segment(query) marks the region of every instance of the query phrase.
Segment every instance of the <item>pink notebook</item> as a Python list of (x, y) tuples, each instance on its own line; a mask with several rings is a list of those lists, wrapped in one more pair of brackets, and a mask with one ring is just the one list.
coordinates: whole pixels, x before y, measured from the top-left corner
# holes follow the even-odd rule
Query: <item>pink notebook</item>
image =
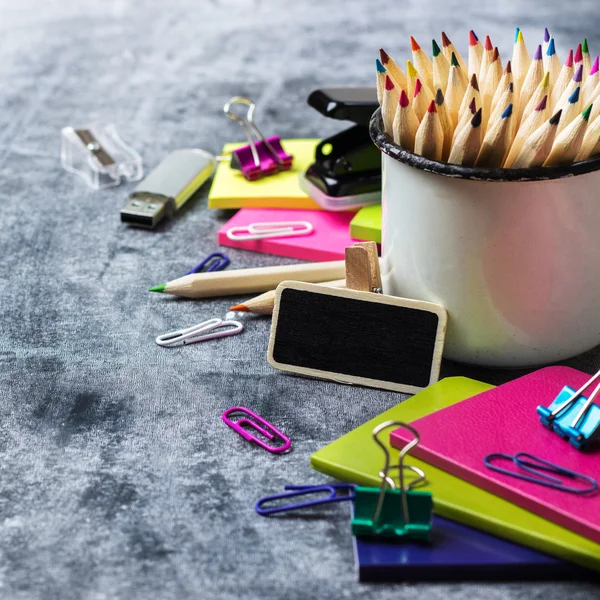
[[(355, 241), (349, 235), (349, 225), (355, 213), (351, 212), (331, 212), (312, 210), (256, 209), (246, 208), (238, 211), (218, 232), (218, 241), (220, 245), (315, 262), (324, 261), (343, 260), (345, 256), (345, 248), (352, 245)], [(233, 241), (227, 237), (227, 232), (230, 228), (265, 222), (271, 223), (283, 221), (306, 221), (312, 224), (314, 230), (308, 235), (293, 237), (281, 237), (269, 239), (255, 240)]]
[[(600, 543), (600, 492), (590, 496), (580, 496), (556, 490), (491, 471), (482, 463), (486, 455), (499, 452), (513, 455), (518, 452), (525, 452), (593, 478), (600, 483), (600, 451), (582, 453), (541, 424), (535, 408), (539, 405), (549, 406), (566, 384), (578, 390), (591, 376), (568, 367), (547, 367), (522, 377), (413, 422), (421, 437), (421, 443), (410, 451), (416, 457), (592, 540)], [(394, 447), (402, 448), (410, 438), (404, 430), (398, 429), (391, 433), (390, 441)], [(515, 470), (509, 461), (493, 463), (504, 468)]]

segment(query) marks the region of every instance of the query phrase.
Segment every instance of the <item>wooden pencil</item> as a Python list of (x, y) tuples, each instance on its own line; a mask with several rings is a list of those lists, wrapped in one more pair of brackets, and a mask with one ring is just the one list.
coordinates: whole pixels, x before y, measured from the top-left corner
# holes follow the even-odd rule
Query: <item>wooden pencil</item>
[(386, 72), (385, 68), (378, 58), (376, 61), (377, 83), (377, 96), (380, 106), (382, 105), (385, 86)]
[(511, 62), (513, 75), (515, 84), (515, 93), (517, 98), (519, 97), (521, 88), (528, 71), (531, 60), (529, 53), (526, 46), (522, 32), (518, 27), (515, 33), (515, 43), (513, 49), (513, 53)]
[(486, 35), (481, 59), (480, 64), (480, 68), (478, 74), (478, 80), (481, 84), (482, 88), (484, 87), (487, 77), (488, 69), (492, 62), (494, 53), (494, 48), (491, 41), (489, 35)]
[(596, 57), (588, 75), (584, 85), (582, 89), (582, 101), (585, 105), (585, 103), (592, 100), (593, 95), (600, 80), (599, 61), (599, 57)]
[(549, 96), (550, 92), (550, 73), (547, 71), (524, 109), (521, 118), (521, 124), (532, 113), (542, 100), (544, 97), (548, 97), (546, 104), (546, 111), (544, 115), (544, 120), (550, 117), (550, 114), (545, 114), (551, 112)]
[(455, 54), (453, 54), (451, 59), (449, 76), (447, 89), (444, 95), (453, 126), (457, 125), (458, 119), (458, 114), (460, 106), (466, 90), (466, 86), (462, 78), (460, 71), (460, 66), (457, 58)]
[(480, 90), (477, 78), (477, 76), (474, 72), (471, 76), (470, 80), (460, 105), (458, 113), (459, 121), (463, 114), (467, 110), (473, 99), (475, 99), (477, 106), (482, 107), (482, 99)]
[(580, 87), (577, 87), (565, 105), (560, 107), (562, 110), (561, 120), (558, 126), (557, 135), (579, 115), (583, 107), (580, 96)]
[(432, 100), (419, 126), (415, 139), (415, 153), (429, 159), (433, 160), (440, 161), (442, 157), (444, 137), (442, 128), (434, 99)]
[(591, 112), (591, 104), (565, 128), (557, 135), (549, 155), (543, 164), (546, 167), (565, 165), (571, 164), (579, 153), (588, 124), (589, 117)]
[(410, 152), (414, 152), (414, 143), (417, 130), (419, 126), (419, 121), (410, 103), (406, 92), (402, 90), (400, 96), (393, 125), (393, 136), (394, 142), (404, 149)]
[(555, 140), (558, 125), (561, 115), (560, 110), (555, 114), (526, 139), (518, 155), (512, 164), (512, 168), (526, 168), (542, 166), (549, 154)]
[(551, 107), (554, 108), (562, 95), (565, 89), (573, 77), (574, 72), (573, 63), (573, 51), (570, 49), (557, 79), (553, 84), (551, 99)]
[(558, 55), (556, 51), (554, 38), (551, 38), (547, 49), (544, 55), (544, 70), (550, 74), (550, 85), (554, 86), (560, 74), (561, 68), (561, 64)]
[(399, 98), (399, 91), (390, 77), (387, 74), (384, 87), (383, 98), (381, 111), (385, 130), (391, 138), (393, 136), (393, 123)]
[(412, 99), (414, 97), (416, 82), (418, 78), (422, 80), (418, 71), (414, 66), (410, 60), (407, 60), (407, 83), (406, 89), (408, 97)]
[[(504, 92), (497, 105), (489, 117), (488, 123), (488, 127), (494, 123), (501, 118), (502, 113), (505, 111), (509, 104), (514, 104), (514, 82), (510, 82)], [(513, 123), (513, 134), (515, 128)]]
[[(582, 82), (583, 68), (581, 63), (576, 69), (572, 79), (565, 88), (562, 94), (556, 103), (555, 108), (557, 109), (561, 109), (565, 108), (569, 100), (576, 88), (581, 86)], [(564, 113), (563, 116), (564, 119)]]
[(590, 159), (600, 154), (600, 118), (596, 118), (593, 122), (590, 117), (589, 124), (586, 131), (581, 147), (574, 161), (578, 162)]
[(433, 86), (433, 66), (431, 61), (425, 52), (421, 48), (413, 36), (410, 36), (413, 63), (420, 74), (422, 78), (422, 83), (426, 84), (431, 89)]
[(483, 47), (472, 29), (469, 33), (468, 65), (468, 69), (467, 73), (469, 78), (474, 74), (478, 76), (480, 72), (482, 56), (483, 54)]
[(406, 89), (407, 85), (407, 78), (403, 71), (391, 57), (386, 53), (384, 49), (380, 48), (380, 58), (381, 62), (392, 79), (397, 86), (401, 89)]
[(149, 289), (153, 292), (159, 292), (189, 298), (201, 298), (236, 295), (260, 293), (274, 289), (284, 280), (293, 280), (314, 283), (329, 281), (345, 278), (345, 260), (337, 261), (266, 267), (202, 273), (187, 275), (164, 284)]
[(544, 76), (544, 70), (542, 56), (542, 48), (539, 44), (535, 53), (521, 87), (519, 89), (518, 110), (514, 116), (515, 123), (518, 125), (521, 121), (521, 117), (528, 103)]
[(432, 99), (432, 95), (426, 86), (422, 83), (420, 79), (417, 79), (415, 85), (415, 90), (412, 105), (415, 112), (420, 122), (422, 120), (427, 112), (430, 103)]
[(497, 168), (502, 166), (512, 140), (511, 136), (512, 116), (513, 106), (511, 103), (502, 114), (500, 119), (490, 126), (487, 131), (483, 140), (476, 162), (476, 166), (492, 168)]
[(466, 110), (460, 115), (459, 120), (454, 130), (452, 144), (453, 146), (455, 140), (460, 132), (464, 129), (476, 113), (481, 106), (478, 106), (474, 97)]
[(582, 45), (583, 69), (584, 82), (587, 81), (587, 77), (589, 76), (592, 67), (591, 58), (589, 51), (587, 38), (584, 38)]
[(471, 167), (475, 165), (481, 147), (482, 139), (482, 109), (480, 108), (469, 122), (467, 126), (459, 133), (453, 143), (448, 162), (451, 163)]
[(450, 64), (448, 60), (442, 52), (435, 40), (432, 40), (433, 72), (433, 90), (437, 90), (439, 88), (445, 90), (447, 86)]
[(482, 126), (484, 131), (486, 131), (490, 116), (492, 100), (502, 76), (502, 66), (499, 53), (497, 46), (493, 51), (492, 60), (487, 71), (487, 76), (483, 85), (482, 94), (483, 109), (482, 114)]
[(442, 44), (442, 51), (450, 63), (452, 59), (452, 54), (454, 54), (458, 63), (465, 74), (468, 72), (468, 67), (461, 55), (450, 40), (443, 30), (441, 34)]
[[(491, 112), (493, 113), (497, 107), (498, 103), (506, 91), (510, 83), (514, 83), (514, 79), (512, 73), (512, 67), (510, 59), (506, 64), (503, 73), (493, 97), (491, 105)], [(514, 85), (513, 87), (513, 94), (514, 92)], [(504, 108), (507, 106), (506, 104)]]
[(537, 130), (541, 125), (547, 121), (548, 105), (548, 96), (545, 96), (541, 101), (521, 124), (517, 131), (503, 166), (506, 168), (510, 168), (519, 154), (525, 142), (533, 132)]
[[(273, 312), (275, 301), (275, 290), (271, 290), (244, 302), (236, 305), (229, 308), (229, 311), (240, 312), (246, 312), (263, 315), (271, 315)], [(340, 279), (332, 281), (319, 283), (317, 284), (325, 287), (346, 288), (346, 279)]]
[(447, 108), (442, 90), (439, 88), (436, 93), (435, 100), (437, 110), (442, 128), (444, 139), (442, 155), (442, 160), (447, 161), (450, 152), (453, 136), (453, 131), (452, 122)]
[(575, 71), (581, 65), (583, 69), (583, 60), (582, 47), (582, 43), (578, 44), (578, 45), (574, 55), (574, 67)]

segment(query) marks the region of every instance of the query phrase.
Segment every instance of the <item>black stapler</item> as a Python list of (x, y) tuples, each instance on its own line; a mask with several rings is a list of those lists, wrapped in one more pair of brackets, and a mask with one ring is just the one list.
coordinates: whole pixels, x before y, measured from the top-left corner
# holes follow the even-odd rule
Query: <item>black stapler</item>
[(368, 126), (372, 114), (378, 107), (376, 88), (357, 87), (355, 88), (326, 88), (313, 91), (308, 98), (308, 104), (326, 117), (356, 123), (352, 127), (321, 141), (316, 148), (315, 161), (300, 178), (301, 188), (323, 208), (333, 211), (343, 211), (381, 202), (381, 153), (370, 139)]

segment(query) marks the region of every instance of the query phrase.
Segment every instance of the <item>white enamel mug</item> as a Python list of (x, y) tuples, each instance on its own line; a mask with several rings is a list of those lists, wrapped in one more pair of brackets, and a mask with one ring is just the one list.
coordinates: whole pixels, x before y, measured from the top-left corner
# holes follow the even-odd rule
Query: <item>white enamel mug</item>
[(428, 160), (401, 149), (384, 133), (379, 110), (374, 113), (370, 126), (371, 137), (382, 152), (383, 189), (382, 270), (384, 293), (439, 303), (447, 309), (449, 318), (444, 356), (457, 361), (494, 367), (524, 367), (541, 365), (568, 358), (600, 345), (600, 158), (565, 167), (525, 169), (493, 169), (469, 168)]

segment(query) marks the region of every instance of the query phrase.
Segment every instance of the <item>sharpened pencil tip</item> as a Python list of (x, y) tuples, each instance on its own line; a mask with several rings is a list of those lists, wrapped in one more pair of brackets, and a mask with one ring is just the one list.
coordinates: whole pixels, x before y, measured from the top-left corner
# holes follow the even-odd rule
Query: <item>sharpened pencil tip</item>
[(548, 28), (545, 28), (544, 31), (544, 42), (548, 43), (550, 40), (550, 34)]
[(409, 100), (408, 96), (405, 91), (406, 90), (402, 90), (400, 95), (399, 102), (400, 106), (404, 108), (408, 106), (409, 104)]
[(415, 85), (414, 97), (416, 98), (420, 92), (422, 88), (422, 84), (420, 79), (418, 77), (415, 84)]
[(166, 284), (163, 284), (159, 285), (149, 288), (148, 292), (156, 292), (163, 293), (166, 288)]
[(443, 30), (441, 34), (442, 42), (443, 46), (446, 47), (450, 45), (451, 43), (450, 39), (448, 37), (444, 31)]
[(386, 52), (383, 48), (380, 48), (379, 53), (380, 51), (380, 58), (383, 65), (386, 65), (390, 59), (389, 55)]
[(585, 53), (589, 53), (587, 38), (584, 38), (582, 45), (582, 52)]
[(472, 29), (469, 33), (469, 45), (472, 46), (476, 46), (478, 43), (478, 39), (476, 35)]
[(442, 91), (441, 88), (438, 88), (438, 89), (435, 96), (435, 103), (439, 106), (443, 104), (444, 102), (444, 96)]
[(435, 100), (432, 100), (427, 110), (428, 113), (433, 113), (437, 112)]
[(582, 118), (587, 121), (589, 120), (589, 118), (593, 105), (594, 104), (590, 104), (582, 113)]
[(418, 76), (418, 72), (410, 60), (407, 60), (407, 73), (410, 78), (413, 78)]
[(435, 58), (439, 55), (441, 51), (435, 39), (433, 39), (432, 42), (432, 52), (433, 58)]
[(558, 111), (549, 119), (549, 123), (554, 126), (558, 124), (559, 123), (562, 112), (562, 109)]
[(578, 83), (582, 82), (583, 72), (583, 64), (580, 64), (572, 80)]
[(495, 47), (494, 50), (492, 57), (492, 63), (499, 59), (499, 51), (497, 47)]
[(459, 64), (456, 56), (454, 52), (452, 52), (451, 59), (451, 66), (459, 67)]
[(600, 57), (597, 56), (590, 71), (589, 75), (595, 75), (599, 70), (600, 65), (599, 64)]
[(578, 63), (582, 61), (583, 60), (582, 53), (582, 46), (580, 43), (577, 47), (574, 57), (574, 58), (575, 63)]
[(542, 100), (535, 108), (536, 111), (541, 111), (545, 110), (547, 104), (547, 100), (548, 96), (546, 94)]
[(488, 51), (492, 51), (493, 49), (493, 45), (491, 41), (491, 39), (489, 35), (486, 35), (484, 46), (485, 50)]
[(574, 104), (578, 102), (580, 94), (580, 87), (579, 85), (568, 99), (569, 104)]
[(544, 89), (548, 87), (549, 87), (550, 77), (550, 72), (548, 71), (547, 70), (541, 82), (540, 83), (540, 88)]
[(518, 27), (516, 27), (515, 32), (514, 43), (517, 43), (518, 39), (519, 31), (520, 33), (520, 28)]
[(475, 98), (472, 98), (471, 102), (469, 104), (469, 109), (473, 115), (476, 111), (476, 102)]
[(540, 45), (538, 45), (534, 55), (534, 60), (542, 60), (542, 46)]
[(386, 91), (390, 91), (394, 89), (394, 84), (389, 75), (386, 75), (385, 84), (385, 89)]
[(510, 117), (512, 114), (513, 109), (513, 105), (511, 102), (502, 114), (501, 117), (503, 119)]
[(506, 64), (505, 71), (507, 73), (512, 73), (512, 69), (511, 60), (508, 60)]
[(570, 67), (574, 66), (573, 65), (573, 51), (574, 50), (570, 49), (566, 59), (565, 62), (565, 66)]
[(378, 73), (386, 73), (386, 70), (382, 63), (381, 63), (379, 59), (376, 59), (376, 68)]
[(249, 312), (249, 311), (248, 307), (244, 304), (239, 304), (229, 308), (228, 311), (233, 312)]
[(482, 108), (480, 108), (472, 118), (471, 120), (471, 124), (473, 128), (476, 128), (480, 126), (482, 121)]
[(524, 39), (522, 31), (519, 29), (517, 36), (517, 42), (524, 43)]
[(556, 53), (555, 46), (554, 38), (551, 38), (547, 49), (546, 53), (548, 56), (552, 56)]
[(473, 73), (470, 82), (470, 84), (475, 90), (479, 91), (479, 87), (476, 74), (474, 73)]
[(420, 46), (417, 42), (413, 36), (410, 36), (411, 46), (412, 51), (417, 51), (421, 49)]

